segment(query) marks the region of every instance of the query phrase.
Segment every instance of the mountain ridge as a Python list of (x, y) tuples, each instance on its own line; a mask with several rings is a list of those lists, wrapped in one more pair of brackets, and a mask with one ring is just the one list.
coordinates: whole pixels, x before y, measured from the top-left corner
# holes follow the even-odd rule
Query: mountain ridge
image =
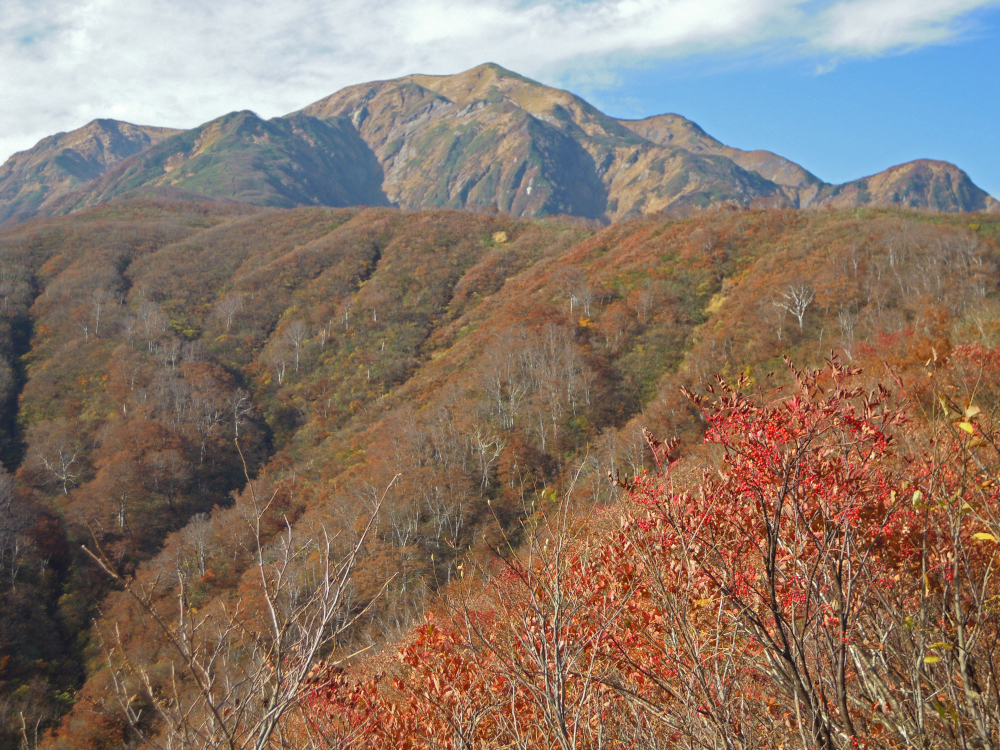
[[(491, 62), (454, 75), (413, 75), (349, 86), (285, 116), (264, 120), (249, 112), (232, 113), (187, 131), (138, 127), (101, 119), (73, 132), (50, 137), (26, 152), (15, 154), (0, 170), (0, 221), (69, 212), (151, 189), (171, 187), (206, 196), (267, 206), (320, 205), (394, 205), (406, 209), (450, 208), (500, 212), (526, 218), (564, 213), (608, 222), (662, 212), (695, 211), (723, 204), (792, 206), (796, 208), (885, 206), (944, 211), (999, 211), (1000, 203), (976, 186), (960, 168), (947, 162), (920, 159), (839, 185), (828, 184), (801, 166), (766, 150), (743, 151), (723, 144), (689, 119), (669, 113), (636, 120), (614, 119), (571, 92), (545, 86)], [(98, 150), (95, 139), (112, 145)]]
[(65, 195), (53, 205), (53, 213), (60, 214), (92, 206), (143, 188), (169, 187), (218, 199), (235, 199), (259, 205), (287, 208), (299, 205), (345, 206), (350, 205), (386, 205), (375, 163), (357, 141), (353, 130), (344, 123), (333, 119), (325, 122), (302, 116), (265, 121), (250, 111), (227, 114), (193, 129), (170, 136), (145, 151), (116, 165), (83, 190)]
[(76, 130), (58, 133), (45, 138), (28, 150), (15, 153), (0, 168), (0, 222), (23, 213), (28, 216), (35, 215), (45, 205), (99, 177), (125, 159), (158, 143), (165, 138), (181, 132), (177, 129), (135, 125), (117, 120), (99, 118)]

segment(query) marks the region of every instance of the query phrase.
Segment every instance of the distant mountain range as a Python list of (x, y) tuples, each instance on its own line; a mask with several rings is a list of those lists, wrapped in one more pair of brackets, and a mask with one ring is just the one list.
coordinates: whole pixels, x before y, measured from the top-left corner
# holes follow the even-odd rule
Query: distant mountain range
[(525, 217), (565, 214), (610, 221), (663, 212), (689, 212), (724, 203), (805, 207), (895, 206), (943, 211), (1000, 211), (1000, 203), (975, 185), (961, 169), (947, 162), (918, 160), (842, 185), (828, 185), (792, 161), (766, 151), (742, 151), (720, 143), (691, 121), (672, 113), (635, 121), (612, 119), (573, 94), (544, 86), (491, 63), (453, 76), (418, 75), (349, 87), (287, 116), (264, 121), (251, 112), (234, 112), (187, 131), (138, 126), (107, 119), (95, 120), (81, 129), (45, 138), (32, 149), (13, 155), (0, 169), (0, 221), (66, 213), (115, 199), (152, 192), (211, 197), (269, 206), (397, 205), (408, 209), (451, 207), (502, 212)]

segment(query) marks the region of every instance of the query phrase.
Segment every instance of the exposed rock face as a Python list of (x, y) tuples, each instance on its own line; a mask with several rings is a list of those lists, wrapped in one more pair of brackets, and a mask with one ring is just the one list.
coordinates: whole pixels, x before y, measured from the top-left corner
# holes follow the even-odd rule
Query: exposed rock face
[(0, 220), (39, 213), (62, 213), (138, 192), (171, 190), (268, 206), (394, 204), (407, 209), (450, 208), (497, 211), (527, 217), (566, 214), (610, 221), (665, 211), (694, 211), (722, 203), (807, 206), (900, 206), (952, 212), (1000, 210), (1000, 203), (973, 184), (965, 173), (949, 163), (920, 160), (840, 186), (826, 184), (796, 163), (768, 151), (743, 151), (720, 143), (691, 121), (672, 113), (634, 121), (611, 119), (572, 93), (544, 86), (491, 63), (451, 76), (418, 75), (348, 87), (293, 114), (265, 121), (250, 112), (233, 113), (183, 133), (99, 120), (80, 130), (46, 139), (30, 151), (15, 155), (0, 170)]
[(489, 63), (454, 76), (415, 76), (347, 88), (302, 110), (315, 117), (348, 117), (377, 155), (386, 175), (384, 188), (389, 199), (403, 207), (492, 207), (524, 217), (560, 213), (611, 219), (659, 211), (677, 202), (701, 206), (724, 200), (749, 201), (781, 192), (774, 184), (710, 150), (700, 153), (684, 143), (657, 142), (605, 115), (574, 94), (547, 87)]

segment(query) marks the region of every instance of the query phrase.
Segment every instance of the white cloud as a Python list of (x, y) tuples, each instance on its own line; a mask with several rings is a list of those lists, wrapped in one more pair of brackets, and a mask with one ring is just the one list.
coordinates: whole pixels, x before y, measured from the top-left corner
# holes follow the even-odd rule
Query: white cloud
[(919, 46), (943, 41), (952, 37), (960, 27), (955, 25), (964, 14), (990, 4), (979, 0), (847, 0), (831, 7), (820, 16), (818, 27), (826, 29), (813, 40), (817, 46), (845, 54), (877, 54), (888, 49)]
[(557, 70), (592, 67), (610, 57), (653, 58), (723, 50), (729, 53), (775, 45), (831, 56), (871, 55), (897, 48), (938, 42), (951, 36), (965, 14), (1000, 0), (601, 0), (495, 0), (212, 0), (3, 0), (0, 13), (0, 158), (53, 132), (75, 128), (98, 116), (110, 116), (138, 123), (189, 127), (231, 110), (249, 108), (269, 117), (299, 108), (346, 85), (413, 72), (454, 73), (490, 59), (527, 75), (545, 78)]

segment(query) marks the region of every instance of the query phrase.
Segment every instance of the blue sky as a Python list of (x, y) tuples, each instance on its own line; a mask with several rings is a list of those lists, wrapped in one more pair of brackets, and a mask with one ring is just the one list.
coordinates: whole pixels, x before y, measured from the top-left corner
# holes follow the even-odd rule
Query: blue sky
[(99, 116), (137, 123), (188, 128), (233, 110), (251, 109), (266, 117), (286, 114), (350, 84), (414, 73), (455, 73), (489, 60), (541, 81), (573, 90), (610, 114), (628, 118), (673, 111), (691, 118), (724, 143), (747, 149), (766, 148), (796, 161), (827, 182), (847, 181), (920, 156), (954, 161), (991, 194), (1000, 195), (1000, 0), (472, 0), (144, 0), (2, 0), (0, 16), (0, 160), (52, 133), (76, 128)]
[(723, 59), (704, 56), (617, 71), (619, 85), (610, 88), (577, 84), (578, 92), (609, 115), (636, 119), (670, 110), (690, 118), (722, 142), (742, 149), (769, 149), (797, 162), (827, 182), (840, 183), (918, 158), (935, 158), (959, 164), (982, 189), (1000, 197), (1000, 9), (976, 14), (974, 26), (952, 41), (884, 55), (842, 60), (813, 56), (796, 59)]

